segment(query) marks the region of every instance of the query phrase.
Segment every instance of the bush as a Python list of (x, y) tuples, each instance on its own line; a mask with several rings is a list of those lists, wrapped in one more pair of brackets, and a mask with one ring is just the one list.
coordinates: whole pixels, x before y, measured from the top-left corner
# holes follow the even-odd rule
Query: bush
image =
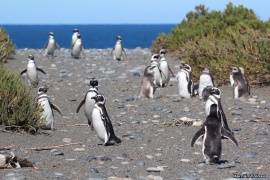
[(2, 28), (0, 28), (0, 64), (6, 62), (7, 59), (11, 57), (10, 56), (14, 51), (15, 53), (15, 47), (12, 42), (5, 30)]
[(234, 7), (232, 3), (229, 3), (223, 12), (217, 11), (208, 12), (203, 5), (197, 6), (195, 8), (195, 12), (190, 12), (186, 15), (187, 19), (182, 21), (182, 23), (177, 25), (168, 35), (160, 34), (153, 43), (151, 49), (154, 54), (161, 48), (166, 48), (172, 57), (178, 58), (189, 64), (193, 69), (193, 76), (198, 80), (203, 67), (208, 67), (215, 80), (220, 84), (227, 84), (229, 81), (229, 75), (231, 71), (229, 67), (230, 65), (234, 65), (242, 67), (245, 69), (245, 73), (249, 78), (251, 85), (270, 85), (270, 53), (269, 49), (270, 45), (270, 21), (264, 22), (258, 19), (252, 10), (247, 9), (242, 6)]
[(26, 86), (22, 82), (19, 76), (15, 76), (13, 72), (0, 67), (0, 125), (4, 126), (7, 130), (17, 130), (22, 129), (28, 132), (33, 134), (37, 132), (40, 122), (40, 115), (42, 110), (37, 103), (34, 103), (33, 99), (30, 94), (30, 90), (27, 90)]

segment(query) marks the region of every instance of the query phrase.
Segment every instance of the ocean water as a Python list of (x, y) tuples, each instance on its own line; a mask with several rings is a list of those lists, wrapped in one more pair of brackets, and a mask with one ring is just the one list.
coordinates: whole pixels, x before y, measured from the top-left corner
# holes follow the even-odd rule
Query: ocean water
[(78, 29), (82, 39), (83, 47), (86, 49), (94, 48), (101, 49), (110, 48), (114, 47), (116, 40), (116, 36), (119, 35), (122, 37), (122, 43), (124, 48), (131, 49), (138, 47), (145, 48), (149, 48), (160, 33), (170, 33), (176, 25), (172, 24), (148, 25), (137, 25), (128, 24), (124, 25), (1, 25), (7, 31), (13, 42), (18, 49), (25, 48), (38, 49), (42, 49), (44, 45), (47, 41), (49, 32), (54, 32), (54, 38), (61, 48), (69, 48), (71, 41), (71, 37), (73, 33), (73, 29), (76, 28)]

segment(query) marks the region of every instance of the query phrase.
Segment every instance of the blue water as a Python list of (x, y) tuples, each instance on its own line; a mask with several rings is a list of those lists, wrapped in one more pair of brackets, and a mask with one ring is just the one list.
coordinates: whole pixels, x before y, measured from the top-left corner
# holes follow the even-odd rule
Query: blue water
[(41, 49), (47, 41), (49, 32), (54, 32), (54, 38), (61, 48), (69, 48), (70, 46), (72, 33), (74, 28), (77, 28), (82, 37), (83, 45), (85, 49), (96, 48), (98, 49), (111, 48), (113, 47), (116, 41), (116, 36), (119, 35), (122, 37), (122, 43), (125, 48), (132, 49), (137, 47), (146, 48), (150, 48), (153, 42), (159, 34), (163, 32), (167, 34), (172, 31), (172, 30), (176, 25), (172, 24), (160, 25), (133, 25), (126, 25), (1, 25), (8, 33), (16, 47), (20, 49), (23, 48)]

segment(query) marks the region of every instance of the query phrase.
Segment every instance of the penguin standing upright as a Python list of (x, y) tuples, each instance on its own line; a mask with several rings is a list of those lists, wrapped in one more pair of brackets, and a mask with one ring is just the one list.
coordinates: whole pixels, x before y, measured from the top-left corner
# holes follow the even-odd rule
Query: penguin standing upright
[(141, 82), (140, 88), (140, 92), (139, 94), (140, 98), (147, 98), (152, 99), (154, 98), (154, 94), (156, 89), (154, 82), (154, 73), (153, 68), (154, 70), (155, 66), (147, 66), (144, 71), (144, 76)]
[(230, 132), (232, 132), (231, 131), (228, 125), (225, 113), (224, 112), (221, 103), (221, 93), (220, 89), (211, 86), (207, 86), (203, 91), (202, 93), (202, 97), (205, 102), (205, 112), (207, 117), (210, 113), (211, 108), (210, 110), (212, 104), (216, 104), (218, 109), (219, 114), (220, 112), (222, 127), (223, 127)]
[(170, 80), (170, 71), (174, 77), (175, 76), (173, 72), (169, 66), (169, 65), (165, 58), (165, 53), (166, 55), (167, 51), (166, 49), (161, 49), (159, 54), (160, 56), (160, 61), (159, 65), (161, 74), (162, 82), (161, 87), (165, 87), (169, 84)]
[(198, 88), (199, 94), (199, 98), (202, 99), (202, 92), (205, 87), (210, 86), (214, 87), (214, 84), (212, 76), (211, 77), (210, 72), (208, 68), (204, 68), (204, 71), (203, 69), (201, 76), (200, 74), (199, 85), (199, 90)]
[(122, 41), (121, 36), (117, 36), (116, 38), (117, 40), (115, 45), (110, 54), (112, 54), (113, 51), (114, 53), (114, 60), (116, 60), (120, 61), (122, 58), (123, 51), (126, 55), (126, 53), (122, 45)]
[(193, 147), (193, 146), (198, 139), (203, 136), (203, 141), (202, 152), (204, 156), (204, 158), (207, 164), (209, 164), (209, 162), (214, 163), (218, 163), (221, 156), (222, 147), (221, 138), (222, 136), (227, 138), (231, 140), (238, 147), (238, 143), (233, 134), (224, 128), (221, 124), (220, 113), (219, 113), (217, 104), (212, 104), (210, 108), (210, 112), (202, 126), (194, 135), (191, 142), (191, 146)]
[(52, 58), (54, 58), (54, 54), (55, 48), (56, 46), (60, 51), (60, 46), (58, 44), (55, 40), (54, 38), (54, 34), (55, 33), (51, 32), (49, 34), (49, 39), (46, 43), (43, 48), (43, 50), (46, 49), (46, 56), (50, 56), (51, 54)]
[(82, 105), (84, 104), (84, 109), (85, 115), (88, 120), (88, 124), (91, 129), (93, 130), (92, 117), (92, 112), (95, 106), (95, 100), (91, 98), (94, 97), (98, 94), (98, 81), (94, 78), (93, 77), (90, 81), (90, 88), (85, 95), (84, 99), (80, 102), (76, 110), (76, 113), (78, 113)]
[(250, 95), (250, 87), (247, 78), (243, 73), (240, 68), (235, 66), (231, 66), (232, 70), (233, 86), (233, 97), (237, 99), (246, 100)]
[(81, 36), (80, 34), (77, 34), (77, 39), (73, 45), (72, 44), (71, 52), (71, 56), (75, 59), (81, 58), (80, 57), (82, 51), (83, 56), (84, 54), (84, 49), (82, 45)]
[(92, 113), (92, 119), (93, 127), (99, 139), (104, 142), (104, 146), (112, 145), (116, 143), (121, 143), (121, 140), (116, 136), (111, 122), (108, 114), (105, 107), (106, 99), (103, 94), (99, 94), (91, 98), (95, 100), (95, 106)]
[(37, 67), (34, 60), (34, 57), (31, 53), (28, 57), (28, 63), (26, 69), (25, 69), (22, 71), (21, 71), (20, 75), (24, 74), (25, 73), (26, 73), (28, 78), (29, 86), (31, 86), (31, 85), (36, 88), (39, 82), (38, 77), (38, 71), (39, 71), (46, 75), (46, 73), (41, 68)]
[(181, 63), (180, 68), (180, 70), (177, 75), (176, 78), (178, 82), (179, 92), (180, 97), (188, 98), (192, 97), (194, 93), (193, 92), (193, 87), (194, 85), (192, 79), (192, 71), (191, 67), (187, 64)]
[(73, 32), (71, 40), (70, 50), (71, 50), (74, 44), (78, 38), (77, 36), (79, 33), (78, 29), (76, 28), (72, 30), (74, 31)]
[(44, 125), (43, 123), (41, 127), (43, 129), (49, 130), (53, 130), (54, 128), (54, 114), (52, 110), (53, 109), (60, 113), (63, 117), (63, 115), (61, 111), (57, 106), (52, 103), (46, 93), (48, 89), (48, 87), (44, 86), (42, 86), (38, 88), (38, 96), (37, 101), (39, 105), (43, 108), (43, 111), (41, 115), (41, 119), (45, 119)]
[(161, 87), (162, 85), (161, 70), (160, 72), (159, 63), (156, 61), (159, 59), (159, 55), (158, 54), (154, 54), (151, 58), (151, 64), (150, 66), (155, 68), (153, 68), (154, 74), (154, 83), (157, 87)]

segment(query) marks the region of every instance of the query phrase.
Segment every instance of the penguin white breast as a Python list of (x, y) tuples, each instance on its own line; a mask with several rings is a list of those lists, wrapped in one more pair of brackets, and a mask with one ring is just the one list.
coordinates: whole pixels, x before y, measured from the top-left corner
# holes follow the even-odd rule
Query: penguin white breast
[(81, 40), (77, 40), (74, 45), (72, 49), (72, 55), (75, 57), (79, 57), (80, 55), (82, 43)]
[(105, 143), (106, 141), (107, 143), (108, 138), (107, 134), (106, 129), (102, 120), (100, 112), (97, 108), (94, 108), (92, 112), (92, 121), (94, 129), (97, 134), (98, 138)]
[(74, 33), (72, 36), (72, 43), (71, 41), (72, 45), (77, 41), (75, 40), (79, 39), (77, 37), (77, 33)]
[(50, 129), (54, 119), (52, 110), (48, 100), (46, 99), (48, 98), (42, 98), (38, 100), (38, 102), (43, 109), (43, 111), (41, 115), (42, 120), (44, 117), (46, 121), (44, 122), (46, 127)]
[(55, 40), (50, 38), (47, 46), (47, 53), (49, 54), (53, 54), (54, 52)]
[(84, 107), (85, 115), (87, 118), (88, 119), (91, 121), (92, 119), (92, 112), (95, 106), (95, 100), (90, 98), (93, 97), (97, 94), (94, 92), (88, 92), (86, 96), (85, 103)]
[(180, 97), (190, 97), (190, 93), (188, 91), (188, 85), (187, 76), (186, 78), (187, 74), (185, 72), (181, 71), (180, 72), (179, 71), (177, 75), (178, 77), (178, 81), (179, 93)]
[(34, 62), (29, 62), (27, 65), (27, 75), (31, 83), (37, 83), (38, 81), (38, 73)]
[(122, 53), (122, 47), (121, 43), (117, 42), (115, 46), (114, 54), (116, 58), (117, 59), (121, 59)]
[(169, 75), (169, 70), (167, 61), (161, 61), (160, 64), (160, 68), (162, 72), (161, 71), (162, 75), (161, 73), (162, 78), (168, 80), (170, 78)]

